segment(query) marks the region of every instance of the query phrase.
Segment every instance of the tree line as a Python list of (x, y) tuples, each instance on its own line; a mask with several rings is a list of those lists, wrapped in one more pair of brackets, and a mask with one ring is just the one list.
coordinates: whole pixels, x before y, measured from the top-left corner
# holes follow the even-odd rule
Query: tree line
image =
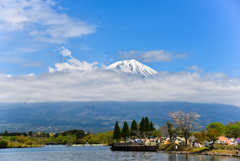
[(124, 138), (124, 139), (126, 143), (126, 138), (130, 137), (130, 136), (134, 138), (135, 141), (135, 137), (137, 137), (141, 138), (149, 136), (154, 134), (154, 130), (155, 132), (156, 130), (153, 125), (152, 120), (150, 123), (148, 117), (143, 117), (139, 125), (137, 124), (136, 120), (133, 120), (131, 124), (131, 126), (130, 130), (128, 124), (125, 120), (124, 122), (122, 130), (121, 130), (119, 126), (118, 121), (116, 121), (113, 134), (113, 139), (116, 139), (118, 143), (119, 139)]
[(27, 136), (27, 133), (23, 133), (15, 132), (9, 133), (6, 129), (4, 133), (0, 133), (0, 136), (21, 136), (22, 135)]

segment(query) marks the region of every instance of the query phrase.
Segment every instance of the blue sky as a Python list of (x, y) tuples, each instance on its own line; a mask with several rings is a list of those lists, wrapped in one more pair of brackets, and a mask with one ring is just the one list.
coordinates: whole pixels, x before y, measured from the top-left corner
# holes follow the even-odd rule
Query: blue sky
[[(70, 0), (0, 0), (0, 102), (44, 102), (73, 101), (178, 101), (200, 103), (216, 103), (236, 105), (240, 107), (240, 68), (239, 64), (240, 56), (240, 20), (240, 1), (236, 0), (227, 1), (223, 0), (199, 0), (141, 1), (113, 0), (109, 1), (89, 0), (74, 1)], [(110, 70), (105, 67), (117, 61), (133, 58), (159, 72), (152, 78), (143, 79), (133, 74), (126, 73)]]
[[(39, 6), (43, 6), (40, 13), (35, 9), (29, 13), (27, 6), (22, 6), (23, 12), (17, 13), (26, 18), (32, 16), (32, 20), (28, 20), (19, 22), (20, 28), (9, 30), (10, 25), (16, 25), (16, 21), (5, 20), (5, 16), (9, 19), (14, 19), (8, 10), (18, 8), (15, 1), (4, 1), (0, 3), (9, 2), (8, 6), (1, 8), (7, 11), (0, 18), (0, 23), (8, 25), (2, 25), (0, 35), (0, 71), (2, 74), (17, 75), (23, 75), (31, 73), (37, 74), (47, 72), (49, 66), (53, 66), (57, 62), (64, 62), (66, 58), (63, 58), (56, 49), (62, 46), (66, 47), (71, 51), (73, 56), (81, 61), (94, 62), (99, 62), (98, 66), (105, 65), (109, 65), (116, 61), (124, 59), (118, 51), (155, 51), (162, 50), (173, 55), (180, 54), (184, 54), (184, 57), (156, 61), (154, 62), (145, 62), (141, 59), (138, 60), (158, 71), (165, 71), (176, 72), (188, 70), (186, 67), (194, 65), (204, 69), (204, 71), (213, 73), (222, 72), (234, 77), (240, 77), (240, 65), (239, 67), (240, 53), (240, 22), (238, 19), (240, 12), (239, 8), (240, 2), (236, 0), (230, 1), (212, 0), (214, 1), (193, 1), (187, 0), (179, 1), (175, 0), (169, 1), (103, 1), (94, 0), (90, 1), (84, 0), (79, 1), (61, 0), (49, 1), (31, 0), (35, 3), (31, 7), (36, 8)], [(33, 17), (46, 12), (55, 19), (61, 18), (61, 14), (66, 14), (71, 21), (84, 23), (91, 30), (83, 34), (72, 34), (68, 33), (63, 37), (45, 35), (50, 39), (55, 39), (46, 41), (37, 39), (38, 35), (30, 34), (37, 29), (38, 33), (47, 29), (49, 24), (43, 24), (41, 19), (47, 21), (52, 17), (41, 17), (36, 23)], [(77, 25), (75, 23), (64, 26), (63, 30), (71, 30), (72, 26)], [(56, 28), (61, 28), (61, 24), (56, 24)]]

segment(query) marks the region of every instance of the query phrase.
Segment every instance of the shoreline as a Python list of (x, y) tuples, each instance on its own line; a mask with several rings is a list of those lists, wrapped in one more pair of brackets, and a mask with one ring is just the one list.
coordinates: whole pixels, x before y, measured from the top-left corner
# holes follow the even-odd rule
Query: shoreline
[(180, 151), (164, 151), (158, 150), (157, 152), (169, 153), (174, 154), (185, 154), (200, 155), (206, 155), (219, 156), (223, 156), (236, 157), (240, 157), (240, 155), (233, 154), (221, 153), (210, 153), (212, 152), (208, 153), (204, 153), (194, 152)]

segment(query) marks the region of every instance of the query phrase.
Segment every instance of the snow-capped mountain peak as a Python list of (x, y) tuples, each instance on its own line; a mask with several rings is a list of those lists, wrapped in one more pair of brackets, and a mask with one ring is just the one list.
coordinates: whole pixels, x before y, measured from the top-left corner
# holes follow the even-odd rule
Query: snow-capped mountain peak
[(146, 77), (151, 76), (155, 76), (153, 75), (157, 74), (157, 71), (156, 71), (149, 67), (139, 62), (134, 59), (130, 59), (132, 60), (124, 60), (116, 62), (107, 67), (107, 69), (119, 69), (124, 72), (131, 73), (141, 74), (145, 76)]

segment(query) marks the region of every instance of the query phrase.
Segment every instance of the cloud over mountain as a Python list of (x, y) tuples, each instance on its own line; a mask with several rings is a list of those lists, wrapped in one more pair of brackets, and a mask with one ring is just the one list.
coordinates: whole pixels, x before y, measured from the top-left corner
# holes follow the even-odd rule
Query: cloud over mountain
[(79, 70), (57, 71), (50, 73), (46, 73), (34, 76), (13, 76), (9, 77), (2, 75), (0, 77), (0, 90), (1, 88), (0, 102), (47, 102), (70, 101), (182, 101), (200, 103), (220, 103), (240, 106), (240, 84), (239, 79), (230, 79), (224, 76), (221, 80), (215, 75), (206, 74), (203, 76), (197, 73), (192, 73), (185, 71), (176, 73), (172, 73), (161, 71), (152, 78), (142, 78), (135, 74), (121, 72), (103, 69), (96, 69), (88, 71)]
[[(125, 61), (120, 61), (112, 64), (113, 71), (110, 64), (109, 68), (98, 68), (95, 66), (98, 62), (90, 63), (84, 61), (82, 62), (72, 56), (72, 52), (64, 47), (60, 47), (58, 50), (63, 56), (69, 58), (67, 62), (55, 63), (55, 67), (49, 67), (49, 72), (37, 75), (32, 74), (28, 75), (15, 76), (5, 75), (0, 75), (0, 87), (1, 91), (0, 96), (0, 102), (47, 102), (70, 101), (180, 101), (198, 103), (215, 103), (235, 105), (240, 107), (240, 82), (239, 78), (229, 78), (225, 73), (216, 73), (212, 74), (208, 73), (204, 73), (204, 70), (196, 66), (186, 67), (190, 70), (194, 70), (194, 72), (185, 71), (172, 73), (165, 71), (157, 72), (135, 60)], [(155, 77), (142, 77), (142, 73), (151, 72)], [(130, 72), (122, 72), (125, 70), (133, 70)], [(122, 70), (114, 70), (119, 67)]]

